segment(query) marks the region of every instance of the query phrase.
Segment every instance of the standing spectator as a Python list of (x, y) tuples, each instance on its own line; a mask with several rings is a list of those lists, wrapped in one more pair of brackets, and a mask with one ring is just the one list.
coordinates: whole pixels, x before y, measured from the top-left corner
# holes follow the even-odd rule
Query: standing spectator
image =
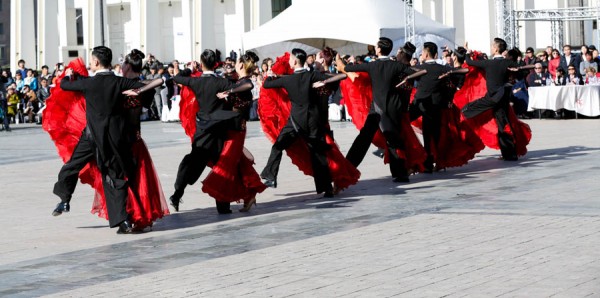
[(23, 115), (28, 115), (28, 119), (29, 123), (33, 123), (34, 121), (34, 114), (38, 114), (37, 113), (39, 109), (39, 102), (37, 98), (36, 93), (27, 85), (25, 85), (22, 90), (23, 98), (22, 97), (22, 102), (24, 106)]
[(559, 66), (560, 67), (567, 70), (570, 65), (574, 65), (576, 73), (579, 74), (579, 66), (581, 62), (581, 58), (580, 57), (576, 55), (571, 53), (571, 46), (569, 45), (564, 45), (563, 48), (563, 55), (561, 58)]
[(11, 130), (9, 126), (11, 118), (15, 118), (20, 100), (17, 94), (16, 89), (12, 83), (7, 89), (7, 97), (6, 95), (7, 106), (6, 113), (4, 121), (4, 129), (9, 132)]
[(1, 71), (0, 80), (0, 92), (6, 94), (8, 85), (12, 84), (14, 81), (11, 75), (10, 76), (10, 71), (6, 69), (4, 69)]
[(548, 69), (548, 56), (546, 52), (544, 51), (545, 52), (541, 52), (536, 55), (537, 59), (537, 61), (535, 62), (539, 62), (541, 63), (543, 68), (546, 69)]
[(579, 72), (582, 76), (586, 74), (587, 73), (586, 69), (590, 67), (594, 68), (596, 71), (597, 73), (598, 69), (598, 65), (597, 63), (593, 61), (592, 53), (588, 51), (584, 56), (584, 58), (579, 67)]
[(27, 71), (27, 76), (24, 80), (24, 84), (29, 86), (30, 88), (34, 93), (37, 92), (38, 86), (38, 82), (37, 78), (34, 74), (33, 70), (29, 69)]
[(413, 67), (419, 64), (419, 62), (417, 58), (412, 58), (410, 61), (410, 66)]
[(57, 63), (55, 66), (55, 68), (52, 75), (51, 86), (56, 86), (57, 81), (59, 77), (63, 72), (64, 71), (64, 67), (63, 63)]
[(143, 67), (142, 73), (146, 78), (148, 75), (149, 72), (150, 74), (152, 66), (155, 66), (158, 71), (158, 68), (162, 68), (162, 63), (158, 60), (157, 60), (153, 54), (148, 54), (148, 58), (146, 62)]
[(122, 77), (123, 75), (122, 71), (121, 64), (115, 64), (113, 67), (113, 71), (116, 76)]
[[(162, 112), (162, 103), (161, 92), (162, 86), (155, 87), (154, 101), (150, 108), (151, 117), (157, 120), (161, 118)], [(149, 72), (146, 76), (146, 80), (153, 80), (158, 78), (162, 78), (162, 75), (158, 73), (158, 64), (154, 63), (149, 67)]]
[(179, 73), (181, 70), (179, 67), (179, 61), (177, 60), (173, 60), (172, 62), (173, 72), (172, 77), (174, 77), (179, 74)]
[(548, 57), (552, 57), (552, 53), (554, 50), (552, 46), (547, 46), (545, 51), (548, 56)]
[(52, 76), (49, 72), (49, 67), (47, 65), (43, 65), (41, 69), (42, 73), (39, 76), (38, 81), (41, 81), (41, 79), (47, 79), (45, 80), (50, 81)]
[(550, 77), (548, 73), (544, 73), (543, 71), (543, 67), (540, 61), (535, 64), (534, 71), (535, 72), (528, 75), (527, 79), (528, 85), (531, 87), (541, 86), (545, 86), (549, 85), (552, 79)]
[[(554, 49), (553, 49), (551, 53), (551, 59), (548, 63), (548, 70), (551, 75), (553, 79), (556, 79), (556, 73), (560, 63), (560, 54), (558, 50)], [(563, 68), (563, 72), (564, 74), (564, 70)]]
[(315, 67), (314, 62), (315, 64), (315, 54), (311, 54), (307, 56), (306, 65), (307, 70), (309, 71), (313, 71)]
[(532, 47), (528, 47), (526, 50), (526, 54), (523, 60), (525, 64), (526, 65), (530, 65), (535, 64), (536, 60), (536, 59), (534, 55), (534, 50)]
[(39, 109), (37, 113), (37, 119), (38, 119), (37, 123), (40, 124), (42, 123), (42, 112), (45, 107), (45, 103), (46, 99), (50, 96), (50, 88), (48, 85), (48, 79), (44, 78), (43, 77), (40, 81), (40, 87), (39, 87), (37, 92), (36, 93), (37, 98), (39, 102)]
[(595, 62), (600, 66), (600, 62), (599, 51), (596, 49), (595, 48), (592, 52), (592, 57)]
[(255, 121), (259, 120), (258, 113), (257, 114), (258, 105), (258, 101), (260, 97), (260, 89), (262, 86), (262, 75), (253, 74), (251, 78), (253, 84), (253, 88), (251, 91), (253, 100), (251, 108), (250, 106), (249, 117), (249, 121)]
[[(22, 78), (25, 78), (27, 75), (27, 69), (25, 67), (25, 61), (22, 59), (18, 61), (18, 68), (16, 72), (16, 73), (20, 73)], [(15, 75), (16, 77), (16, 74)]]
[[(581, 49), (581, 53), (580, 54), (582, 58), (585, 56), (588, 51), (588, 47), (586, 45), (582, 45), (580, 51)], [(581, 74), (583, 74), (582, 72)]]

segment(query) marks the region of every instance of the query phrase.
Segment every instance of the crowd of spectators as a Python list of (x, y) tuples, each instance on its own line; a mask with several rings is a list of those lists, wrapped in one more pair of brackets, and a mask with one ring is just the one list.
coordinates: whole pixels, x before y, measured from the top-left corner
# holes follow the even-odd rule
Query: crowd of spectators
[[(534, 65), (534, 68), (524, 75), (513, 78), (514, 106), (520, 117), (527, 118), (533, 116), (527, 112), (528, 87), (559, 85), (589, 85), (600, 84), (600, 75), (598, 71), (600, 60), (597, 48), (593, 45), (581, 47), (579, 53), (575, 53), (569, 45), (564, 45), (561, 50), (550, 47), (537, 51), (529, 46), (524, 54), (516, 48), (511, 51), (517, 57), (509, 57), (524, 65)], [(0, 119), (3, 124), (0, 130), (10, 131), (10, 123), (16, 124), (28, 122), (41, 124), (43, 111), (46, 99), (50, 96), (52, 87), (64, 69), (63, 63), (57, 63), (52, 71), (47, 65), (42, 66), (40, 71), (27, 68), (25, 60), (20, 60), (14, 73), (7, 69), (2, 69), (0, 79)], [(144, 120), (178, 121), (180, 88), (172, 79), (191, 63), (183, 65), (177, 60), (166, 63), (161, 62), (153, 54), (149, 54), (144, 64), (141, 79), (153, 79), (161, 77), (166, 81), (162, 86), (157, 87), (153, 103), (143, 114)], [(251, 79), (254, 84), (253, 95), (254, 102), (247, 118), (252, 121), (258, 120), (257, 106), (260, 95), (260, 88), (265, 78), (271, 74), (273, 59), (266, 57), (252, 73)], [(324, 51), (308, 55), (305, 68), (310, 71), (336, 72), (335, 59), (335, 52), (327, 47)], [(234, 81), (238, 80), (235, 67), (238, 54), (233, 51), (218, 66), (216, 74)], [(342, 56), (345, 63), (368, 63), (376, 59), (374, 48), (369, 46), (364, 55), (351, 56), (347, 55)], [(443, 46), (437, 62), (441, 64), (456, 65), (454, 50)], [(329, 99), (329, 103), (338, 106), (343, 110), (343, 100), (338, 88), (334, 87)], [(116, 75), (122, 75), (120, 64), (115, 64), (113, 70)], [(412, 66), (421, 63), (416, 57), (410, 61)], [(557, 117), (552, 111), (548, 117)], [(342, 112), (341, 119), (345, 118)]]

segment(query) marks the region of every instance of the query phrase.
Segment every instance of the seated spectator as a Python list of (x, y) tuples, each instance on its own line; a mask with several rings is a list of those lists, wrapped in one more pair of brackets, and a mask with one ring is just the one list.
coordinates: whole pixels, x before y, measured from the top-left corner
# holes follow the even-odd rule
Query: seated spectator
[(551, 84), (552, 80), (550, 77), (549, 73), (544, 73), (542, 63), (538, 62), (535, 65), (534, 69), (534, 73), (529, 74), (527, 78), (527, 82), (529, 86), (529, 87), (546, 86)]
[(113, 67), (113, 71), (116, 76), (121, 76), (123, 75), (121, 67), (121, 64), (115, 64)]
[(582, 85), (584, 84), (584, 80), (582, 79), (581, 75), (578, 74), (575, 66), (571, 64), (571, 65), (568, 66), (566, 80), (566, 85)]
[(565, 72), (562, 68), (558, 68), (556, 72), (556, 78), (553, 80), (554, 84), (554, 85), (561, 86), (566, 85), (566, 76)]
[(529, 98), (526, 85), (524, 80), (517, 80), (512, 88), (513, 96), (513, 105), (515, 112), (520, 118), (525, 119), (531, 118), (526, 115), (528, 107)]
[(597, 85), (600, 83), (600, 79), (597, 76), (597, 71), (596, 69), (592, 67), (589, 67), (585, 69), (586, 76), (585, 81), (586, 86), (587, 85)]
[(539, 62), (542, 64), (543, 68), (548, 69), (549, 64), (548, 57), (547, 53), (545, 52), (541, 52), (536, 55), (537, 59), (537, 62)]
[(28, 69), (27, 72), (27, 76), (24, 80), (24, 84), (29, 86), (30, 88), (34, 93), (37, 92), (38, 86), (38, 82), (37, 78), (32, 69)]
[(25, 83), (22, 76), (20, 72), (16, 72), (15, 75), (14, 83), (16, 83), (16, 90), (17, 92), (21, 92), (22, 89), (25, 84)]
[(586, 71), (587, 68), (592, 67), (596, 70), (597, 73), (598, 69), (598, 65), (597, 63), (593, 61), (593, 57), (591, 52), (587, 52), (583, 57), (584, 57), (583, 61), (580, 64), (579, 71), (580, 69), (580, 74), (585, 75)]
[(600, 62), (599, 51), (596, 49), (595, 48), (592, 52), (592, 58), (594, 62), (596, 62), (598, 66), (600, 66)]

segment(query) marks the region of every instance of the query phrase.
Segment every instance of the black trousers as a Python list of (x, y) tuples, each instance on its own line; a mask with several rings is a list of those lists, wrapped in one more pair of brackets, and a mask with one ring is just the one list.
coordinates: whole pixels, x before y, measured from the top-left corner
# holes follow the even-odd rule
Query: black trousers
[(58, 181), (55, 183), (53, 193), (60, 197), (63, 202), (69, 202), (75, 189), (78, 179), (79, 172), (91, 161), (95, 159), (100, 168), (106, 201), (110, 227), (116, 227), (122, 222), (128, 218), (126, 208), (128, 193), (128, 183), (125, 179), (125, 171), (113, 158), (108, 167), (99, 166), (103, 164), (97, 155), (96, 145), (84, 131), (69, 161), (63, 165), (58, 175)]
[[(197, 182), (209, 161), (215, 163), (219, 160), (219, 156), (221, 153), (227, 132), (226, 130), (216, 130), (213, 132), (199, 131), (199, 135), (194, 138), (194, 142), (192, 144), (192, 151), (184, 157), (179, 164), (179, 168), (177, 171), (177, 177), (175, 180), (175, 193), (183, 194), (183, 192), (187, 186)], [(230, 203), (216, 201), (218, 213), (226, 213), (229, 209)]]
[[(510, 89), (507, 89), (499, 100), (487, 96), (470, 103), (463, 108), (463, 114), (468, 118), (472, 118), (487, 110), (492, 109), (498, 128), (498, 139), (502, 157), (506, 160), (516, 160), (517, 158), (516, 146), (513, 138), (514, 130), (508, 117), (508, 110), (510, 106), (509, 100), (511, 95)], [(504, 127), (508, 127), (512, 134), (505, 132)]]
[(400, 124), (390, 117), (381, 115), (375, 112), (371, 112), (367, 117), (364, 125), (352, 144), (346, 156), (347, 160), (357, 168), (363, 160), (377, 131), (381, 129), (388, 145), (389, 161), (390, 171), (393, 177), (404, 177), (409, 176), (405, 167), (405, 160), (400, 158), (397, 153), (396, 149), (404, 150), (404, 145), (399, 132)]
[(409, 109), (411, 122), (422, 116), (422, 129), (424, 145), (424, 148), (427, 154), (427, 158), (424, 165), (427, 170), (432, 170), (435, 161), (432, 152), (438, 146), (441, 132), (441, 113), (442, 109), (441, 106), (433, 104), (430, 99), (425, 99), (413, 103)]
[(308, 146), (310, 154), (314, 181), (317, 193), (332, 191), (332, 180), (330, 171), (325, 153), (329, 148), (325, 141), (323, 136), (308, 136), (295, 130), (295, 129), (290, 119), (281, 131), (277, 139), (273, 145), (271, 151), (267, 164), (261, 173), (261, 178), (272, 180), (276, 180), (278, 173), (283, 151), (291, 146), (296, 140), (300, 138), (304, 140)]

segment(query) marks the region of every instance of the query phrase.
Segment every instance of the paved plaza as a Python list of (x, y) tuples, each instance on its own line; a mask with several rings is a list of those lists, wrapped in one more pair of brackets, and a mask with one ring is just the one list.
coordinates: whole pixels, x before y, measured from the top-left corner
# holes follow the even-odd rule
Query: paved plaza
[[(248, 213), (237, 213), (242, 204), (233, 204), (234, 214), (218, 216), (213, 200), (201, 192), (199, 183), (187, 189), (180, 211), (157, 222), (150, 233), (118, 236), (107, 222), (90, 213), (94, 193), (88, 185), (78, 185), (71, 203), (71, 212), (54, 218), (51, 213), (59, 199), (52, 194), (52, 187), (62, 164), (48, 135), (36, 125), (15, 126), (12, 133), (0, 132), (0, 225), (0, 297), (56, 296), (61, 297), (463, 297), (600, 297), (600, 119), (574, 120), (527, 120), (534, 132), (528, 155), (516, 162), (498, 161), (499, 151), (486, 149), (466, 166), (432, 174), (413, 175), (409, 184), (394, 184), (381, 160), (369, 153), (360, 167), (362, 174), (360, 182), (332, 199), (325, 199), (315, 194), (312, 178), (304, 175), (284, 157), (277, 189), (268, 189), (258, 196), (258, 205)], [(142, 134), (149, 147), (167, 197), (172, 193), (177, 166), (191, 146), (178, 123), (143, 122)], [(259, 172), (266, 162), (271, 147), (256, 121), (249, 124), (246, 147), (254, 154)], [(344, 153), (358, 132), (350, 122), (333, 122), (334, 135)]]

